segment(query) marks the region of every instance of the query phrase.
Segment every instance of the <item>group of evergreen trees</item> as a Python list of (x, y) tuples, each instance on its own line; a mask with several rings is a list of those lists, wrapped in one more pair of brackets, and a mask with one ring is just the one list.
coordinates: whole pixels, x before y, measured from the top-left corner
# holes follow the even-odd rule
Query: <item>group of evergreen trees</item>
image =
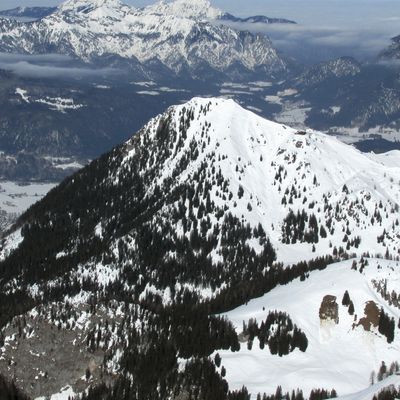
[(308, 341), (306, 335), (295, 325), (294, 325), (288, 314), (281, 312), (271, 311), (264, 322), (263, 320), (259, 326), (256, 320), (250, 320), (248, 324), (244, 324), (243, 330), (243, 334), (248, 336), (248, 348), (251, 349), (253, 344), (254, 339), (256, 336), (259, 340), (260, 349), (264, 349), (265, 345), (267, 344), (272, 355), (278, 354), (280, 356), (286, 355), (298, 348), (300, 351), (305, 352), (308, 346)]
[(342, 305), (346, 307), (348, 307), (348, 312), (350, 315), (354, 315), (355, 310), (354, 308), (354, 304), (352, 300), (350, 298), (349, 292), (346, 290), (342, 300)]
[(296, 214), (290, 209), (289, 213), (283, 221), (282, 230), (282, 242), (288, 244), (294, 244), (298, 242), (303, 243), (303, 242), (310, 243), (318, 243), (319, 237), (326, 238), (327, 234), (325, 228), (321, 225), (320, 229), (315, 214), (308, 215), (305, 210), (299, 211)]
[(371, 375), (371, 385), (375, 384), (376, 382), (374, 381), (380, 382), (385, 379), (396, 374), (399, 374), (400, 370), (400, 367), (398, 362), (393, 362), (391, 363), (389, 369), (388, 367), (384, 361), (383, 360), (379, 369), (376, 374), (374, 370)]
[[(282, 387), (278, 386), (276, 390), (275, 394), (270, 395), (264, 394), (265, 395), (257, 394), (257, 400), (304, 400), (305, 398), (302, 390), (297, 389), (295, 392), (294, 389), (291, 393), (287, 392), (288, 393), (283, 393)], [(338, 397), (335, 389), (332, 389), (331, 391), (323, 389), (313, 389), (310, 394), (307, 400), (325, 400), (334, 398)]]
[(396, 400), (400, 398), (400, 387), (396, 388), (392, 386), (389, 387), (384, 389), (383, 389), (376, 395), (374, 395), (373, 400)]
[(394, 342), (396, 323), (394, 317), (390, 318), (390, 316), (386, 314), (383, 308), (381, 308), (378, 328), (379, 332), (387, 338), (387, 342), (390, 343)]
[[(386, 279), (384, 280), (379, 280), (381, 281), (373, 280), (372, 282), (375, 288), (378, 292), (389, 304), (394, 306), (395, 307), (400, 309), (400, 293), (397, 293), (394, 289), (390, 291), (387, 287), (387, 281)], [(385, 256), (385, 258), (389, 259), (390, 258)]]

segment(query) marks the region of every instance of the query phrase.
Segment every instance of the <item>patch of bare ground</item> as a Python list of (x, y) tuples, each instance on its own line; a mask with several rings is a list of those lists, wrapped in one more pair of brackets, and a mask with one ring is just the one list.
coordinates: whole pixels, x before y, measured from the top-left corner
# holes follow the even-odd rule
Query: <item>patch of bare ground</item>
[(378, 327), (379, 323), (380, 315), (380, 310), (377, 305), (374, 301), (370, 301), (366, 303), (364, 311), (364, 317), (361, 318), (358, 323), (357, 326), (361, 326), (363, 327), (365, 331), (371, 331), (372, 327)]

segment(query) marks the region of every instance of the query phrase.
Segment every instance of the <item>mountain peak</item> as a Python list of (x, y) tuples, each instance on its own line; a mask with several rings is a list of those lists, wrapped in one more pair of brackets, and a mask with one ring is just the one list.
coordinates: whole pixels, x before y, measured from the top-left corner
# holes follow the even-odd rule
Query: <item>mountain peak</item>
[(172, 1), (160, 0), (159, 2), (153, 5), (148, 6), (145, 10), (149, 13), (161, 14), (166, 15), (171, 15), (179, 17), (195, 19), (215, 19), (222, 15), (222, 12), (212, 6), (209, 0), (176, 0)]
[(98, 8), (111, 8), (120, 7), (124, 4), (119, 0), (67, 0), (59, 6), (59, 10), (64, 11), (75, 11), (84, 13), (88, 13)]

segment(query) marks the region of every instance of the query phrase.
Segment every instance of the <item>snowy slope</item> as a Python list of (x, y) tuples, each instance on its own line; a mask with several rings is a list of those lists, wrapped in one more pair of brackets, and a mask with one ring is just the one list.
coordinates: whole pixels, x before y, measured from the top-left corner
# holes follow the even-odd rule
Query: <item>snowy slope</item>
[(207, 0), (198, 0), (194, 1), (180, 0), (170, 3), (161, 2), (143, 9), (137, 9), (123, 4), (118, 0), (69, 0), (59, 6), (58, 10), (42, 20), (27, 24), (20, 23), (15, 27), (1, 29), (1, 51), (20, 52), (31, 54), (54, 52), (70, 55), (89, 62), (101, 56), (112, 55), (145, 63), (156, 60), (175, 72), (199, 67), (204, 64), (218, 71), (225, 71), (233, 66), (238, 65), (250, 70), (262, 68), (267, 71), (283, 71), (286, 67), (285, 62), (280, 58), (268, 39), (262, 35), (254, 35), (248, 32), (239, 32), (225, 26), (215, 26), (208, 20), (217, 18), (220, 12), (212, 7)]
[[(369, 333), (358, 323), (364, 315), (364, 309), (367, 302), (373, 301), (398, 322), (400, 315), (400, 309), (389, 305), (376, 291), (372, 281), (378, 279), (386, 279), (398, 289), (400, 285), (400, 268), (398, 262), (370, 259), (363, 273), (351, 269), (352, 260), (332, 265), (323, 271), (313, 272), (305, 282), (295, 281), (286, 286), (278, 287), (269, 293), (226, 314), (241, 333), (243, 322), (255, 317), (259, 322), (266, 319), (269, 309), (287, 312), (295, 324), (306, 333), (309, 345), (305, 353), (301, 353), (298, 349), (286, 356), (271, 355), (267, 349), (260, 350), (257, 338), (250, 352), (244, 343), (239, 353), (219, 352), (227, 372), (227, 380), (233, 388), (241, 388), (244, 383), (254, 395), (260, 392), (275, 393), (276, 386), (281, 384), (285, 392), (298, 387), (303, 389), (307, 394), (314, 388), (336, 389), (340, 396), (350, 395), (345, 399), (372, 399), (371, 390), (355, 395), (353, 394), (369, 388), (371, 371), (377, 372), (383, 360), (388, 366), (393, 362), (398, 361), (400, 348), (400, 330), (396, 328), (397, 336), (392, 344), (388, 344), (385, 337), (379, 334), (374, 326)], [(335, 296), (339, 305), (339, 323), (320, 320), (319, 311), (322, 300), (327, 295)], [(350, 316), (347, 307), (342, 306), (341, 301), (347, 289), (355, 308), (355, 316)], [(398, 383), (400, 378), (396, 377), (392, 381)], [(374, 392), (384, 386), (381, 384)]]
[[(201, 163), (215, 153), (209, 169), (220, 169), (233, 195), (230, 201), (222, 198), (217, 186), (210, 190), (211, 199), (219, 206), (227, 205), (233, 214), (246, 220), (254, 227), (261, 223), (277, 249), (279, 261), (291, 262), (331, 253), (330, 242), (336, 246), (347, 246), (343, 240), (347, 227), (351, 231), (349, 238), (362, 237), (359, 248), (351, 247), (351, 251), (361, 254), (367, 251), (384, 254), (387, 244), (396, 255), (399, 243), (399, 226), (394, 224), (398, 218), (397, 204), (400, 200), (400, 191), (397, 183), (400, 177), (400, 167), (388, 167), (371, 159), (366, 155), (330, 136), (315, 132), (311, 132), (304, 136), (298, 135), (296, 130), (265, 120), (251, 112), (243, 109), (232, 100), (212, 99), (195, 99), (187, 104), (171, 108), (166, 115), (155, 118), (143, 130), (150, 133), (149, 138), (142, 134), (130, 141), (144, 147), (144, 140), (154, 141), (159, 123), (168, 115), (172, 122), (172, 129), (178, 129), (183, 110), (194, 110), (194, 120), (187, 132), (186, 145), (164, 163), (166, 167), (158, 171), (158, 176), (153, 183), (160, 185), (171, 175), (193, 140), (203, 147), (201, 155), (179, 176), (176, 183), (189, 181)], [(315, 243), (316, 253), (311, 252), (312, 244), (306, 243), (286, 244), (282, 242), (283, 223), (291, 208), (295, 212), (304, 210), (308, 215), (315, 214), (320, 225), (324, 226), (332, 219), (332, 231), (327, 233), (327, 238)], [(377, 243), (377, 237), (382, 235), (384, 228), (390, 235), (384, 243)], [(371, 217), (381, 209), (382, 224), (376, 223)], [(200, 134), (207, 127), (208, 135), (205, 141)], [(241, 199), (238, 195), (240, 185), (245, 192)], [(201, 110), (209, 106), (210, 111), (205, 114)], [(290, 196), (294, 187), (297, 195)], [(288, 204), (281, 204), (284, 196)]]
[(391, 151), (386, 153), (381, 154), (377, 154), (373, 153), (368, 154), (368, 157), (375, 161), (379, 162), (383, 165), (394, 168), (397, 168), (400, 164), (400, 151), (396, 150), (395, 151)]
[(23, 185), (8, 181), (4, 182), (0, 182), (0, 209), (10, 214), (20, 215), (25, 211), (33, 204), (45, 196), (50, 190), (56, 186), (54, 183), (36, 183)]

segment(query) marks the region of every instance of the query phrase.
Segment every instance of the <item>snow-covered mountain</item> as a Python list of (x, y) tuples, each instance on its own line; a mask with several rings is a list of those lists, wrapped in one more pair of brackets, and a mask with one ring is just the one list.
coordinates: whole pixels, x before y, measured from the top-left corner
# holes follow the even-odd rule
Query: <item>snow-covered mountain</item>
[[(270, 393), (272, 386), (284, 385), (285, 390), (303, 386), (306, 397), (312, 387), (336, 388), (342, 396), (360, 390), (380, 361), (393, 362), (399, 348), (398, 269), (396, 260), (364, 262), (370, 256), (397, 259), (400, 246), (399, 205), (400, 199), (398, 153), (378, 157), (366, 155), (332, 137), (316, 132), (302, 132), (264, 119), (230, 101), (216, 98), (195, 98), (187, 103), (172, 107), (145, 125), (134, 137), (62, 183), (19, 219), (18, 223), (3, 242), (0, 267), (0, 326), (5, 326), (0, 372), (15, 379), (17, 384), (34, 396), (49, 396), (49, 390), (71, 387), (70, 394), (119, 376), (117, 386), (152, 394), (142, 398), (163, 399), (199, 388), (195, 400), (214, 398), (206, 391), (223, 389), (220, 399), (249, 399), (227, 394), (220, 362), (210, 363), (208, 356), (219, 352), (232, 390), (248, 384), (254, 396), (259, 391)], [(254, 338), (254, 350), (246, 351), (247, 331), (242, 331), (242, 320), (255, 317), (260, 322), (275, 310), (288, 313), (268, 326), (268, 335), (276, 338), (276, 323), (288, 331), (286, 351), (281, 356), (257, 349), (258, 343)], [(55, 330), (64, 336), (65, 349), (55, 359), (51, 351)], [(257, 381), (257, 376), (266, 371), (264, 362), (274, 369), (274, 381)], [(338, 307), (347, 289), (354, 306), (353, 315), (349, 305)], [(358, 355), (346, 354), (350, 338), (357, 340)], [(329, 356), (339, 354), (333, 361), (336, 373), (329, 374)], [(291, 361), (306, 377), (287, 371)], [(25, 361), (31, 368), (13, 368), (16, 359)], [(358, 261), (341, 264), (327, 265), (351, 257)], [(340, 370), (352, 374), (345, 381)], [(101, 398), (97, 391), (88, 399)], [(261, 300), (249, 300), (267, 293)], [(240, 310), (225, 313), (247, 303)], [(50, 339), (43, 349), (43, 337)], [(88, 362), (91, 368), (83, 379)], [(217, 317), (222, 312), (228, 319)], [(56, 372), (62, 366), (62, 376)]]
[(338, 135), (344, 141), (351, 143), (359, 142), (357, 146), (367, 152), (371, 151), (380, 152), (398, 148), (398, 144), (400, 128), (400, 83), (398, 77), (398, 70), (392, 67), (391, 63), (380, 63), (362, 64), (350, 57), (342, 57), (315, 65), (291, 79), (276, 87), (265, 99), (269, 102), (279, 105), (281, 109), (273, 115), (274, 120), (294, 126), (303, 126)]
[(23, 18), (28, 18), (37, 19), (45, 17), (56, 11), (58, 9), (55, 7), (24, 7), (20, 6), (15, 8), (6, 10), (0, 10), (0, 16), (6, 17)]
[(264, 36), (234, 30), (228, 27), (211, 23), (222, 13), (212, 7), (208, 0), (176, 0), (172, 2), (161, 2), (142, 9), (137, 9), (123, 4), (118, 0), (69, 0), (59, 6), (56, 12), (38, 21), (18, 24), (12, 28), (0, 28), (0, 51), (34, 54), (55, 53), (66, 54), (91, 63), (99, 57), (114, 55), (124, 59), (138, 61), (148, 69), (157, 68), (157, 62), (178, 74), (187, 71), (195, 76), (197, 71), (208, 69), (220, 72), (234, 71), (238, 68), (244, 71), (262, 71), (266, 73), (276, 73), (284, 71), (287, 67), (286, 62), (279, 56), (269, 40)]
[[(206, 187), (211, 176), (226, 183), (212, 186), (206, 193), (216, 208), (228, 209), (233, 216), (245, 221), (254, 229), (261, 223), (278, 254), (277, 259), (286, 263), (332, 253), (334, 245), (346, 247), (348, 251), (362, 254), (369, 251), (378, 254), (397, 252), (399, 228), (396, 222), (400, 190), (397, 185), (399, 168), (393, 160), (397, 157), (373, 157), (363, 153), (333, 137), (312, 131), (306, 134), (276, 123), (268, 121), (242, 108), (232, 100), (196, 98), (186, 104), (170, 108), (167, 112), (150, 121), (144, 128), (127, 143), (117, 150), (121, 165), (108, 172), (109, 179), (114, 179), (122, 184), (124, 175), (132, 168), (132, 164), (138, 165), (138, 179), (145, 179), (142, 184), (147, 187), (146, 198), (162, 189), (171, 192), (188, 182), (201, 180)], [(164, 219), (175, 205), (173, 203), (160, 208), (158, 218)], [(106, 229), (107, 221), (97, 220)], [(315, 216), (315, 227), (310, 219), (311, 215)], [(311, 232), (316, 235), (310, 238), (306, 235)], [(327, 232), (320, 236), (321, 227)], [(221, 257), (214, 254), (216, 262)], [(160, 134), (164, 140), (158, 140)]]
[[(282, 18), (273, 18), (259, 15), (241, 18), (206, 5), (205, 8), (199, 3), (187, 3), (181, 2), (176, 5), (171, 7), (171, 4), (161, 0), (158, 5), (153, 6), (153, 9), (157, 8), (161, 12), (169, 11), (173, 8), (179, 12), (174, 15), (181, 15), (180, 11), (185, 15), (190, 15), (190, 10), (188, 14), (188, 4), (195, 16), (202, 14), (208, 18), (224, 21), (246, 23), (270, 24), (287, 23), (294, 24), (296, 22)], [(0, 11), (0, 16), (9, 17), (20, 17), (38, 19), (45, 17), (53, 13), (57, 10), (57, 7), (20, 7)]]
[(297, 80), (296, 84), (300, 86), (313, 87), (329, 79), (336, 78), (353, 77), (361, 72), (361, 64), (352, 57), (342, 57), (337, 59), (332, 60), (315, 65), (302, 74), (300, 76)]

